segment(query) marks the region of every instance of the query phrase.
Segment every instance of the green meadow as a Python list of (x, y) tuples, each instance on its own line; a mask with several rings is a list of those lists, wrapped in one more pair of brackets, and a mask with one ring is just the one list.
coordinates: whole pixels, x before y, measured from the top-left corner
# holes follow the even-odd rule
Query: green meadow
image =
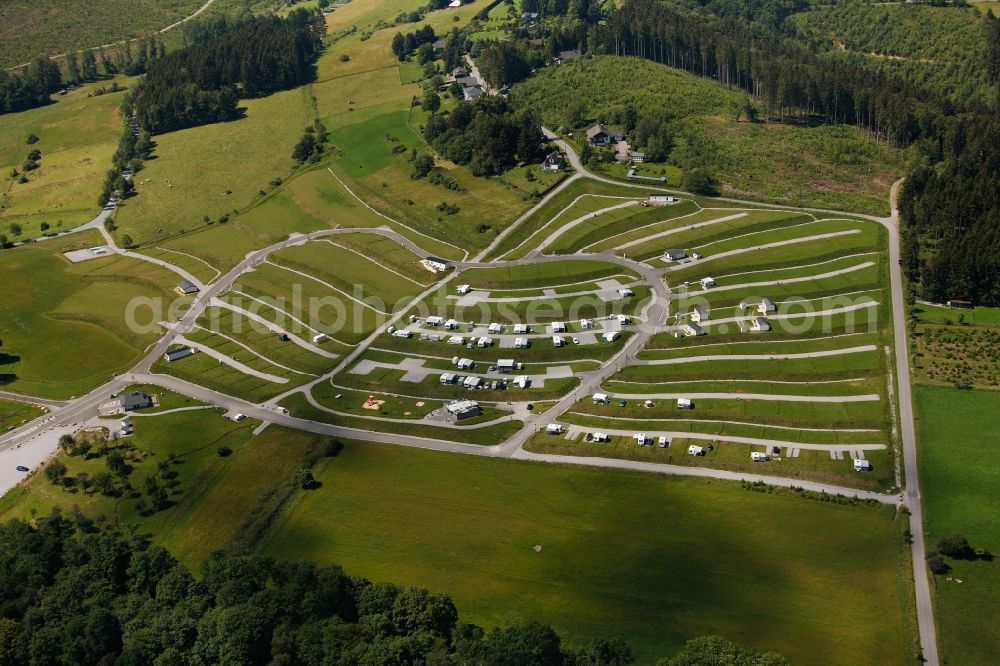
[(277, 557), (335, 563), (369, 579), (424, 586), (451, 594), (467, 620), (487, 626), (533, 618), (549, 623), (571, 644), (580, 644), (595, 635), (621, 635), (631, 644), (640, 663), (651, 663), (696, 635), (718, 634), (747, 645), (777, 650), (797, 664), (903, 664), (914, 651), (906, 551), (901, 535), (903, 525), (891, 507), (836, 504), (795, 497), (790, 491), (753, 492), (732, 483), (458, 456), (389, 446), (356, 444), (316, 472), (324, 490), (300, 495), (268, 538), (263, 552)]

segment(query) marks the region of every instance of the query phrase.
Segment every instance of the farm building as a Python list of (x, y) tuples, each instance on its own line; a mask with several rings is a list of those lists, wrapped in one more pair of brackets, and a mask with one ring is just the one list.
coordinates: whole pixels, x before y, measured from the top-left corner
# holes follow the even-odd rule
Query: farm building
[(662, 194), (656, 194), (650, 195), (646, 201), (647, 204), (652, 205), (664, 205), (676, 203), (679, 200), (674, 195)]
[(693, 322), (702, 323), (710, 319), (710, 310), (708, 306), (704, 305), (695, 305), (691, 312), (690, 318)]
[(175, 290), (182, 295), (191, 295), (199, 292), (199, 288), (190, 281), (186, 279), (182, 279), (177, 284)]
[(125, 412), (154, 406), (153, 398), (148, 394), (144, 392), (132, 392), (122, 394), (118, 396), (117, 401), (120, 407), (120, 410)]
[(588, 142), (594, 145), (608, 145), (615, 144), (625, 138), (625, 133), (613, 131), (602, 124), (598, 123), (587, 130), (586, 135)]
[(169, 362), (181, 359), (196, 353), (194, 349), (188, 346), (183, 346), (172, 350), (167, 351), (164, 355), (164, 360)]
[(677, 261), (686, 257), (686, 252), (682, 249), (670, 249), (664, 251), (663, 258), (667, 261)]
[(458, 420), (476, 417), (482, 415), (482, 409), (477, 401), (465, 399), (463, 400), (457, 400), (446, 403), (445, 407), (449, 414)]

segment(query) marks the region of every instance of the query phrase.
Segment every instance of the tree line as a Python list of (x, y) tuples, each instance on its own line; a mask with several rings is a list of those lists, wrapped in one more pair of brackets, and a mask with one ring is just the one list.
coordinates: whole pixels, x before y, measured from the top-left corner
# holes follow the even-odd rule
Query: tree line
[(62, 86), (62, 77), (58, 65), (48, 58), (40, 57), (28, 66), (25, 71), (19, 73), (0, 70), (0, 114), (18, 112), (44, 105), (49, 103), (49, 95), (59, 90)]
[(271, 15), (257, 18), (199, 44), (181, 49), (156, 60), (150, 67), (147, 76), (130, 97), (139, 126), (154, 134), (238, 118), (237, 102), (239, 98), (258, 97), (306, 83), (315, 77), (314, 62), (322, 48), (325, 23), (321, 13), (298, 9), (283, 18)]
[[(620, 639), (595, 639), (582, 649), (568, 648), (552, 628), (534, 620), (487, 630), (460, 621), (459, 612), (448, 595), (350, 576), (337, 566), (321, 567), (305, 562), (285, 562), (242, 552), (215, 552), (203, 562), (197, 577), (167, 551), (139, 535), (117, 533), (74, 510), (69, 516), (57, 511), (29, 522), (15, 520), (0, 525), (0, 658), (0, 666), (48, 666), (54, 664), (116, 664), (120, 666), (237, 664), (244, 666), (411, 664), (506, 666), (627, 666), (635, 661), (629, 646)], [(695, 638), (674, 658), (660, 662), (664, 666), (716, 665), (781, 666), (787, 662), (775, 653), (747, 650), (716, 637)]]

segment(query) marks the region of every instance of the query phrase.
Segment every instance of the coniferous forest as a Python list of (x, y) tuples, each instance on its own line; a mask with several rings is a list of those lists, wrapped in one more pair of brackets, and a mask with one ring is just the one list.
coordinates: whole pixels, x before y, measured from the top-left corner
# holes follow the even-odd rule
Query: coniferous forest
[(59, 90), (62, 84), (59, 66), (49, 58), (40, 57), (21, 73), (13, 73), (0, 69), (0, 114), (23, 111), (49, 103), (49, 95)]
[(155, 61), (150, 67), (145, 80), (125, 102), (134, 108), (137, 123), (151, 133), (157, 134), (209, 123), (238, 118), (237, 102), (239, 98), (258, 97), (306, 83), (314, 78), (314, 62), (322, 47), (325, 24), (320, 13), (297, 9), (284, 19), (273, 16), (260, 17), (200, 44), (173, 52)]

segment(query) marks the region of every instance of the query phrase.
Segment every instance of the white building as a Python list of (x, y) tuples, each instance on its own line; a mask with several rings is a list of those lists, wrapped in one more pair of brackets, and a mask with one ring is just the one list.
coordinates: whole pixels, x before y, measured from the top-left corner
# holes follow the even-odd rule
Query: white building
[(450, 262), (440, 258), (432, 256), (428, 256), (420, 262), (429, 270), (433, 272), (443, 272), (449, 270), (451, 266)]
[(755, 316), (750, 319), (750, 325), (749, 330), (753, 332), (766, 332), (771, 330), (770, 324), (767, 318), (762, 316)]
[(670, 249), (664, 251), (663, 259), (667, 261), (677, 261), (686, 257), (686, 252), (682, 249)]
[(708, 306), (704, 305), (695, 305), (692, 310), (690, 316), (691, 321), (698, 323), (702, 323), (710, 319), (710, 310)]
[(704, 330), (701, 326), (696, 323), (686, 323), (681, 325), (681, 330), (685, 335), (693, 337), (705, 334)]

